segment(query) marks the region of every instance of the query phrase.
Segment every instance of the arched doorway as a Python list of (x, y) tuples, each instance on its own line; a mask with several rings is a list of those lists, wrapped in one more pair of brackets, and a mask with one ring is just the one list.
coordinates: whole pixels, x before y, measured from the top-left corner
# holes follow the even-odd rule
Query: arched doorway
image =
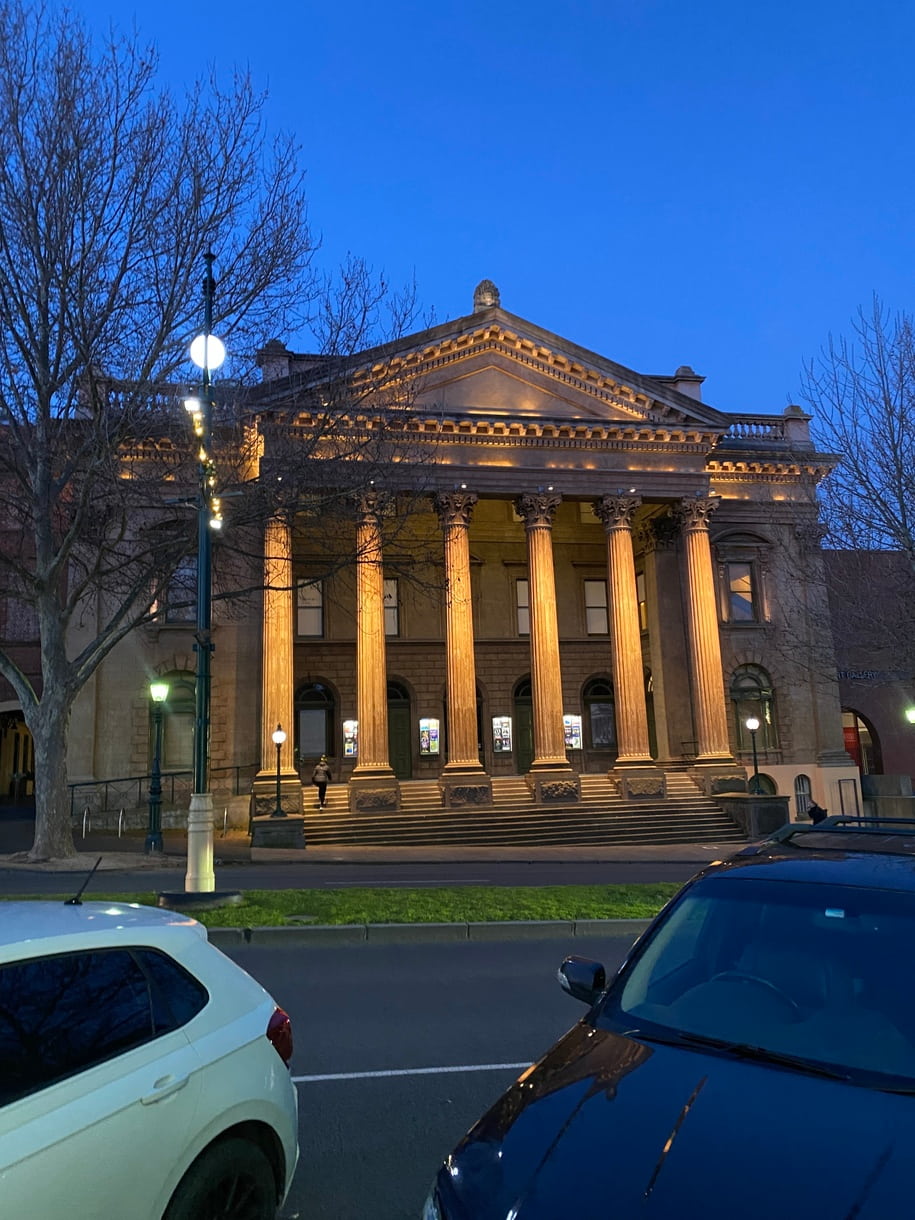
[(401, 780), (408, 780), (412, 778), (412, 756), (411, 701), (409, 692), (404, 685), (396, 681), (388, 681), (387, 686), (388, 731), (389, 745), (389, 760), (396, 777)]
[(333, 692), (326, 684), (319, 682), (309, 682), (298, 689), (295, 697), (296, 731), (295, 746), (298, 760), (304, 765), (316, 762), (323, 754), (332, 759), (335, 755), (336, 703)]
[(589, 757), (589, 767), (597, 771), (603, 770), (610, 766), (618, 753), (615, 719), (615, 706), (613, 685), (609, 677), (599, 676), (588, 679), (582, 690), (582, 703), (584, 711), (584, 734)]
[(12, 710), (0, 713), (0, 798), (10, 798), (15, 801), (31, 799), (34, 793), (34, 753), (32, 739), (21, 712)]
[[(162, 674), (158, 679), (168, 684), (168, 693), (161, 709), (163, 714), (160, 764), (163, 773), (187, 771), (192, 769), (196, 708), (195, 694), (196, 686), (195, 674), (185, 669)], [(150, 705), (148, 724), (148, 752), (147, 765), (151, 766), (155, 747), (155, 723), (152, 705)]]
[(843, 736), (845, 749), (855, 762), (862, 775), (882, 774), (883, 770), (881, 752), (879, 740), (871, 724), (857, 712), (851, 709), (842, 709)]
[(532, 689), (530, 677), (521, 680), (516, 684), (513, 694), (514, 726), (514, 749), (517, 774), (525, 774), (529, 771), (534, 758)]

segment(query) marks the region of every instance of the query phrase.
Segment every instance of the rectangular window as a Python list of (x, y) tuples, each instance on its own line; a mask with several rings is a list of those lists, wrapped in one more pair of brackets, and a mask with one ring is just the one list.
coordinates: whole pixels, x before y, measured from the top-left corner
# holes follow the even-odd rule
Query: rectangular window
[(608, 615), (607, 586), (605, 580), (584, 580), (586, 627), (587, 635), (608, 635)]
[(324, 632), (323, 581), (299, 582), (297, 586), (297, 634), (302, 637), (323, 638)]
[(527, 579), (517, 579), (516, 584), (516, 611), (517, 631), (520, 636), (530, 635), (529, 592), (529, 583)]
[(755, 621), (756, 617), (754, 602), (753, 573), (752, 564), (745, 562), (728, 562), (725, 566), (727, 589), (727, 617), (729, 622), (746, 622)]
[(185, 559), (176, 568), (166, 589), (166, 623), (195, 622), (197, 613), (197, 559)]
[(399, 635), (399, 602), (398, 579), (384, 579), (384, 613), (385, 635), (395, 637)]
[(646, 582), (644, 573), (637, 573), (636, 578), (636, 584), (638, 613), (640, 632), (647, 632), (648, 628)]

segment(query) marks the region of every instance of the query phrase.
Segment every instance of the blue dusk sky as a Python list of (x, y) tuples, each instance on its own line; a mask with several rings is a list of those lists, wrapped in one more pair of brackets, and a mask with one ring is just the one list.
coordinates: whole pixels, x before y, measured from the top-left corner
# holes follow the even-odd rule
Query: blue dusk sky
[(281, 0), (265, 6), (228, 0), (73, 0), (91, 29), (103, 34), (112, 15), (160, 49), (162, 81), (180, 91), (211, 63), (220, 74), (245, 66), (269, 93), (268, 123), (297, 137), (308, 174), (311, 215), (328, 269), (352, 250), (397, 283), (415, 276), (421, 301), (441, 321), (471, 312), (473, 286), (484, 276), (497, 282), (504, 308), (639, 372), (668, 375), (685, 363), (706, 376), (704, 399), (726, 411), (779, 412), (799, 395), (801, 366), (834, 334), (850, 333), (852, 316), (877, 293), (893, 312), (912, 307), (915, 95), (915, 4), (902, 0), (569, 0), (442, 0), (430, 4), (407, 0)]

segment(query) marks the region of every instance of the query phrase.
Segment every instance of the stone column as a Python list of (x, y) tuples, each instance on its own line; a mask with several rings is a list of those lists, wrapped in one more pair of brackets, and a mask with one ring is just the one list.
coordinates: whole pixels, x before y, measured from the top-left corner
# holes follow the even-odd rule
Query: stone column
[(697, 746), (697, 763), (733, 763), (730, 748), (719, 635), (718, 616), (708, 525), (711, 514), (719, 504), (718, 499), (709, 497), (683, 500), (678, 508), (686, 559), (688, 648)]
[(619, 784), (621, 794), (627, 797), (661, 797), (665, 796), (663, 774), (654, 767), (650, 752), (632, 536), (633, 517), (642, 500), (637, 496), (609, 495), (594, 504), (595, 513), (603, 521), (607, 535), (610, 619), (616, 720), (619, 753), (610, 777)]
[(349, 783), (349, 804), (352, 811), (395, 811), (399, 806), (399, 785), (389, 762), (386, 659), (386, 642), (384, 626), (384, 579), (380, 518), (383, 502), (379, 493), (369, 492), (358, 497), (356, 508), (356, 647), (358, 742), (358, 760)]
[[(252, 846), (304, 846), (302, 835), (302, 785), (293, 761), (295, 735), (293, 642), (294, 588), (292, 565), (292, 533), (289, 523), (279, 518), (272, 518), (265, 528), (262, 652), (261, 741), (260, 769), (253, 783), (253, 815), (257, 821), (253, 827)], [(260, 822), (276, 812), (277, 804), (277, 751), (271, 736), (279, 724), (287, 734), (280, 751), (280, 806), (287, 817)]]
[(560, 659), (551, 530), (553, 516), (561, 501), (558, 494), (538, 493), (521, 495), (515, 502), (516, 511), (524, 521), (528, 545), (530, 637), (534, 758), (526, 781), (539, 801), (567, 803), (580, 801), (580, 782), (565, 753)]
[(492, 804), (492, 784), (479, 760), (469, 542), (469, 527), (477, 497), (474, 493), (456, 492), (435, 496), (434, 505), (443, 529), (446, 588), (446, 658), (448, 713), (448, 758), (439, 781), (443, 804), (449, 808)]

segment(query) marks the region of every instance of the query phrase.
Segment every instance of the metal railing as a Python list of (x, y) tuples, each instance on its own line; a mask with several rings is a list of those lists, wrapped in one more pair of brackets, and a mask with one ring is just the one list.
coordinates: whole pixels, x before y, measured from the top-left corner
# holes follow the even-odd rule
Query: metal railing
[[(151, 776), (147, 775), (86, 782), (69, 785), (71, 818), (78, 816), (77, 811), (81, 809), (84, 822), (94, 814), (140, 807), (148, 801)], [(260, 767), (256, 764), (212, 768), (210, 774), (210, 786), (213, 793), (219, 795), (240, 795), (248, 790)], [(189, 804), (193, 783), (193, 771), (164, 772), (161, 776), (163, 804), (182, 807)]]

